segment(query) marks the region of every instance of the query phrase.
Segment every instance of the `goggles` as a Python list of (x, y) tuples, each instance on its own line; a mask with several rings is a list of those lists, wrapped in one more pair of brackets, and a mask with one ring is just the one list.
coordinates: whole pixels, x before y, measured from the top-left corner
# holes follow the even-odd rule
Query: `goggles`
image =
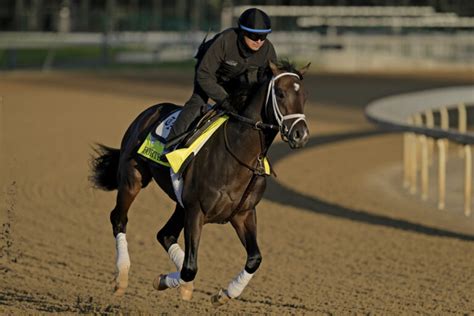
[(257, 41), (259, 40), (264, 41), (266, 38), (268, 34), (266, 33), (253, 33), (245, 31), (244, 34), (244, 35), (253, 41)]

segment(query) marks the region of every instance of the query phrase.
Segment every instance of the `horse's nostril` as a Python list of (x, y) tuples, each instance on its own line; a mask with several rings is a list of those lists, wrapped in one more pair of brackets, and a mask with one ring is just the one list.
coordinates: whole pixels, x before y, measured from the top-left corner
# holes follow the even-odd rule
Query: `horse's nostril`
[(300, 132), (299, 131), (295, 131), (294, 135), (294, 139), (297, 140), (301, 139), (300, 138)]

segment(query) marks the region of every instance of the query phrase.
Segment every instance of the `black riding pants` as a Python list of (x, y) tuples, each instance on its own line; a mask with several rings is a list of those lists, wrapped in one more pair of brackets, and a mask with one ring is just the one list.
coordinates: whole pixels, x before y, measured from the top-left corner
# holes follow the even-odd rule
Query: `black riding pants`
[(171, 141), (183, 135), (192, 124), (196, 120), (203, 114), (206, 112), (207, 106), (207, 102), (209, 98), (199, 85), (195, 82), (193, 94), (190, 99), (185, 103), (181, 112), (176, 121), (173, 125), (167, 140)]

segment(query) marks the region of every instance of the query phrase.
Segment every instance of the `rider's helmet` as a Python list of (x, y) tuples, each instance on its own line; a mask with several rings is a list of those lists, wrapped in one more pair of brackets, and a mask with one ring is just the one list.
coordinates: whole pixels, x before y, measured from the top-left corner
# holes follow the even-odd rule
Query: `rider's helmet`
[(256, 8), (250, 8), (243, 12), (239, 18), (238, 22), (239, 28), (247, 35), (251, 35), (248, 37), (253, 37), (252, 35), (265, 35), (271, 32), (271, 22), (269, 16), (263, 11)]

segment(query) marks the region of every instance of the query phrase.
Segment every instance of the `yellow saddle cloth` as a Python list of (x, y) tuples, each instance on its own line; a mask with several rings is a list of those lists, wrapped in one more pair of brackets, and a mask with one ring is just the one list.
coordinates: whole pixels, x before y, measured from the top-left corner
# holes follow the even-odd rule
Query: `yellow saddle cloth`
[[(186, 161), (192, 159), (199, 151), (207, 141), (214, 133), (229, 117), (225, 115), (218, 118), (205, 129), (201, 134), (189, 147), (177, 149), (170, 152), (165, 152), (165, 138), (158, 136), (158, 137), (151, 132), (149, 133), (137, 152), (142, 156), (147, 158), (159, 164), (170, 167), (176, 173), (183, 172), (181, 169)], [(265, 173), (270, 176), (270, 166), (265, 156), (264, 163)], [(166, 157), (167, 162), (161, 159), (162, 155)]]

